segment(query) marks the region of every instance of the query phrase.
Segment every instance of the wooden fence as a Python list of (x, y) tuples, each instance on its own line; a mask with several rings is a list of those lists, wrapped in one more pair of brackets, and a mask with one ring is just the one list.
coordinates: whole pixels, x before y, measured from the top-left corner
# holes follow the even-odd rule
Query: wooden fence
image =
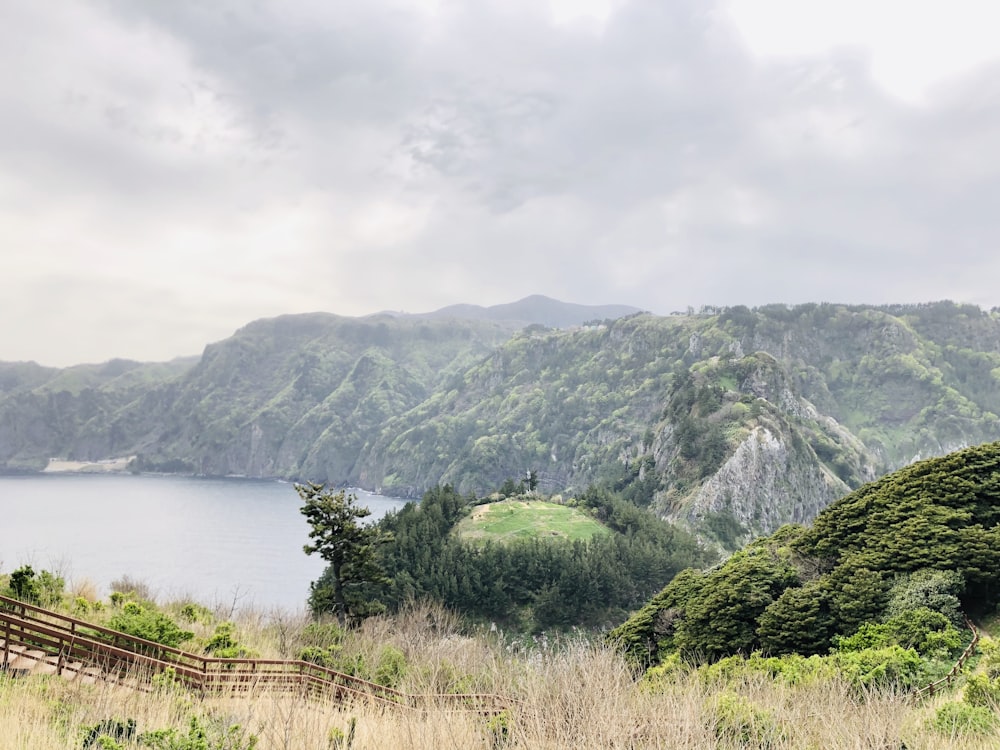
[(914, 700), (918, 700), (926, 696), (933, 696), (937, 690), (944, 686), (951, 686), (954, 681), (959, 674), (966, 661), (974, 654), (980, 639), (980, 634), (978, 630), (968, 618), (965, 618), (966, 626), (973, 632), (973, 639), (963, 652), (946, 676), (921, 688), (913, 693)]
[(151, 691), (157, 675), (199, 692), (241, 691), (268, 689), (324, 697), (340, 701), (363, 701), (400, 708), (418, 708), (434, 705), (489, 714), (498, 713), (511, 705), (511, 701), (496, 695), (465, 694), (411, 695), (303, 660), (225, 659), (194, 654), (119, 632), (6, 597), (0, 596), (0, 638), (4, 643), (0, 665), (8, 665), (17, 653), (12, 647), (19, 646), (41, 653), (39, 660), (55, 668), (57, 675), (65, 671), (98, 673), (102, 679), (125, 682), (137, 689)]

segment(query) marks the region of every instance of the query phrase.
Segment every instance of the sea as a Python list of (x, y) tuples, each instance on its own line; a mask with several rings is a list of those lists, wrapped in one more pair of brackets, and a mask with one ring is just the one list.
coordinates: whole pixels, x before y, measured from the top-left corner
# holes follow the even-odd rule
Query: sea
[[(62, 575), (70, 588), (90, 583), (105, 597), (113, 581), (126, 577), (144, 583), (160, 602), (187, 598), (225, 611), (304, 612), (311, 582), (323, 572), (325, 562), (302, 552), (310, 531), (293, 484), (278, 481), (119, 474), (38, 474), (0, 477), (0, 572), (9, 573), (24, 563)], [(404, 506), (407, 501), (349, 489), (371, 512), (368, 522)]]

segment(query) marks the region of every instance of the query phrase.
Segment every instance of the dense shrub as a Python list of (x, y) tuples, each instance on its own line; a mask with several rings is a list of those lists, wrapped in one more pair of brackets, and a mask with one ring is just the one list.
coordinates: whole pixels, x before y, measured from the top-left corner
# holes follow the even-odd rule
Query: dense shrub
[(970, 677), (963, 692), (965, 702), (972, 706), (979, 707), (996, 711), (1000, 711), (1000, 678), (992, 678), (987, 674), (977, 674)]
[(912, 648), (920, 655), (946, 659), (962, 650), (962, 636), (944, 614), (923, 607), (898, 614), (883, 623), (867, 623), (850, 636), (839, 636), (834, 638), (834, 646), (838, 652), (849, 652), (898, 645), (904, 648)]
[(65, 582), (63, 578), (46, 570), (37, 572), (29, 565), (24, 565), (11, 573), (6, 594), (22, 601), (39, 606), (51, 608), (57, 606), (61, 603), (64, 594)]
[(747, 700), (734, 694), (724, 693), (719, 698), (711, 714), (712, 730), (718, 741), (720, 748), (757, 748), (763, 750), (784, 745), (787, 738), (786, 730), (770, 711), (756, 707)]
[(257, 736), (249, 732), (239, 724), (230, 724), (224, 721), (192, 717), (186, 732), (175, 729), (159, 730), (143, 734), (141, 738), (141, 744), (154, 750), (254, 750), (258, 742)]
[(390, 645), (385, 645), (379, 653), (378, 661), (372, 675), (372, 681), (386, 687), (395, 688), (399, 686), (407, 672), (407, 664), (406, 659), (402, 651)]
[(218, 658), (246, 658), (256, 656), (256, 653), (239, 643), (235, 636), (235, 626), (231, 621), (218, 624), (213, 635), (206, 644), (204, 649), (206, 653), (211, 654)]
[(183, 630), (172, 620), (166, 615), (135, 602), (125, 602), (120, 611), (116, 612), (108, 621), (108, 627), (141, 638), (171, 647), (177, 647), (182, 643), (194, 637), (192, 632)]
[(985, 707), (972, 705), (962, 702), (949, 702), (938, 707), (933, 718), (928, 722), (931, 729), (941, 734), (951, 737), (959, 737), (973, 735), (990, 735), (995, 731), (1000, 723), (994, 713)]
[(909, 690), (917, 688), (922, 684), (924, 673), (922, 661), (915, 650), (897, 645), (846, 652), (838, 652), (830, 657), (831, 661), (840, 673), (853, 684), (858, 687)]

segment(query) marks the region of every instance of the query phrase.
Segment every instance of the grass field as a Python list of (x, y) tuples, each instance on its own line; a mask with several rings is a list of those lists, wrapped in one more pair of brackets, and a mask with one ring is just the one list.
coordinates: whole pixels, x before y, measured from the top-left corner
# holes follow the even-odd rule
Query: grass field
[(559, 538), (573, 540), (586, 540), (597, 534), (611, 533), (609, 529), (575, 508), (543, 501), (506, 500), (475, 507), (471, 515), (460, 522), (456, 531), (463, 539), (472, 540), (488, 539), (501, 542), (521, 538)]

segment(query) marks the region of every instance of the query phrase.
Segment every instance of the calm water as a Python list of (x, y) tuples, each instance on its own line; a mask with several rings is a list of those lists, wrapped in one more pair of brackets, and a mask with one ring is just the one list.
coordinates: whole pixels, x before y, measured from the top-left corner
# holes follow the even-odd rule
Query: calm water
[[(293, 610), (304, 609), (309, 583), (323, 571), (323, 560), (303, 553), (309, 527), (299, 511), (300, 499), (291, 484), (270, 481), (117, 475), (34, 475), (0, 478), (0, 571), (8, 572), (25, 563), (59, 572), (69, 580), (89, 579), (106, 595), (109, 582), (124, 575), (146, 582), (161, 599), (189, 596), (207, 604), (247, 606)], [(406, 502), (357, 491), (359, 502), (371, 508), (373, 520)]]

